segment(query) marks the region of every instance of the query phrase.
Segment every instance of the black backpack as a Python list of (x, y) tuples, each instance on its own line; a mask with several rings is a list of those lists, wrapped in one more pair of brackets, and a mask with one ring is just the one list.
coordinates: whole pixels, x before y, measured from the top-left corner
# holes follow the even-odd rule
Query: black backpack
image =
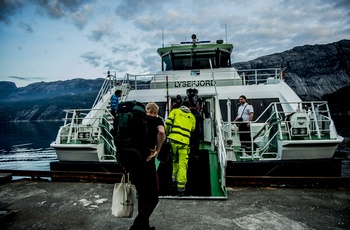
[(125, 101), (118, 104), (116, 117), (114, 121), (114, 138), (115, 144), (117, 148), (117, 152), (123, 149), (130, 148), (138, 150), (142, 154), (147, 154), (147, 124), (145, 106), (141, 102), (135, 101)]
[(186, 100), (190, 101), (191, 105), (191, 107), (197, 108), (198, 110), (197, 106), (198, 107), (199, 100), (198, 95), (198, 90), (194, 88), (191, 88), (186, 90), (186, 95), (187, 95), (184, 100)]

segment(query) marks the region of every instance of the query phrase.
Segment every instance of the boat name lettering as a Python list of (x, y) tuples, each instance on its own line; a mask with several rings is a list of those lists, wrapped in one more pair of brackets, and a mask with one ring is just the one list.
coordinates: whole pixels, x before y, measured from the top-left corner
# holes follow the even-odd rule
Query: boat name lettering
[(213, 85), (213, 80), (199, 80), (195, 81), (175, 81), (174, 83), (174, 87), (192, 87), (197, 86), (195, 87), (202, 86), (200, 87), (209, 86), (213, 86), (214, 84)]

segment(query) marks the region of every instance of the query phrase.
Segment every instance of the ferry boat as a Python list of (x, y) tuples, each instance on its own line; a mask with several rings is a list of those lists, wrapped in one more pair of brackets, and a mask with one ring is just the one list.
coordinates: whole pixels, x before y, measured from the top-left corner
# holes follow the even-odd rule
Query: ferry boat
[[(286, 68), (255, 69), (239, 70), (231, 66), (231, 54), (234, 46), (221, 40), (213, 42), (197, 40), (196, 35), (192, 35), (192, 41), (159, 48), (157, 52), (161, 58), (161, 71), (154, 74), (135, 75), (127, 73), (123, 79), (117, 79), (116, 72), (109, 72), (101, 88), (91, 109), (65, 110), (64, 125), (60, 127), (56, 140), (51, 145), (56, 151), (59, 163), (115, 163), (117, 152), (111, 131), (114, 117), (110, 114), (110, 98), (118, 88), (123, 94), (120, 101), (134, 100), (146, 103), (153, 101), (160, 105), (160, 116), (166, 119), (178, 94), (184, 99), (189, 91), (196, 92), (198, 118), (197, 123), (201, 128), (199, 149), (190, 152), (188, 175), (188, 189), (191, 197), (204, 197), (225, 198), (227, 194), (225, 180), (228, 173), (243, 169), (253, 172), (255, 168), (261, 168), (262, 163), (284, 162), (288, 161), (304, 162), (331, 159), (338, 145), (342, 142), (343, 138), (338, 135), (326, 101), (302, 101), (298, 96), (284, 81)], [(239, 129), (233, 121), (237, 114), (239, 95), (245, 95), (254, 109), (254, 119), (251, 124), (250, 134), (251, 138), (250, 146), (244, 148), (239, 138)], [(157, 162), (161, 181), (165, 180), (169, 165)], [(165, 182), (163, 195), (172, 195), (166, 191)]]

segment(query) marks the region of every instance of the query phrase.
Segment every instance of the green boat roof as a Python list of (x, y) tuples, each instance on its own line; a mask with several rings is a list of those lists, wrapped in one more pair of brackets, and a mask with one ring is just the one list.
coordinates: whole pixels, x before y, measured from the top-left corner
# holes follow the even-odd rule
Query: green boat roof
[(191, 45), (187, 44), (181, 45), (175, 45), (168, 47), (158, 48), (157, 51), (158, 53), (161, 57), (171, 51), (173, 52), (177, 52), (196, 51), (208, 51), (215, 50), (217, 49), (226, 51), (230, 53), (231, 53), (233, 49), (233, 45), (231, 44), (225, 44), (207, 43), (198, 43)]

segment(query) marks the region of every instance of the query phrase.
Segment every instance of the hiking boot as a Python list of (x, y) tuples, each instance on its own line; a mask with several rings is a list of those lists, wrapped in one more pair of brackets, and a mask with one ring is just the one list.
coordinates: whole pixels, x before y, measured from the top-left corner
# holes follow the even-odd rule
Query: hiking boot
[(185, 196), (185, 192), (178, 192), (178, 194), (177, 195), (181, 197), (184, 196)]
[(178, 188), (178, 196), (185, 196), (185, 188)]

